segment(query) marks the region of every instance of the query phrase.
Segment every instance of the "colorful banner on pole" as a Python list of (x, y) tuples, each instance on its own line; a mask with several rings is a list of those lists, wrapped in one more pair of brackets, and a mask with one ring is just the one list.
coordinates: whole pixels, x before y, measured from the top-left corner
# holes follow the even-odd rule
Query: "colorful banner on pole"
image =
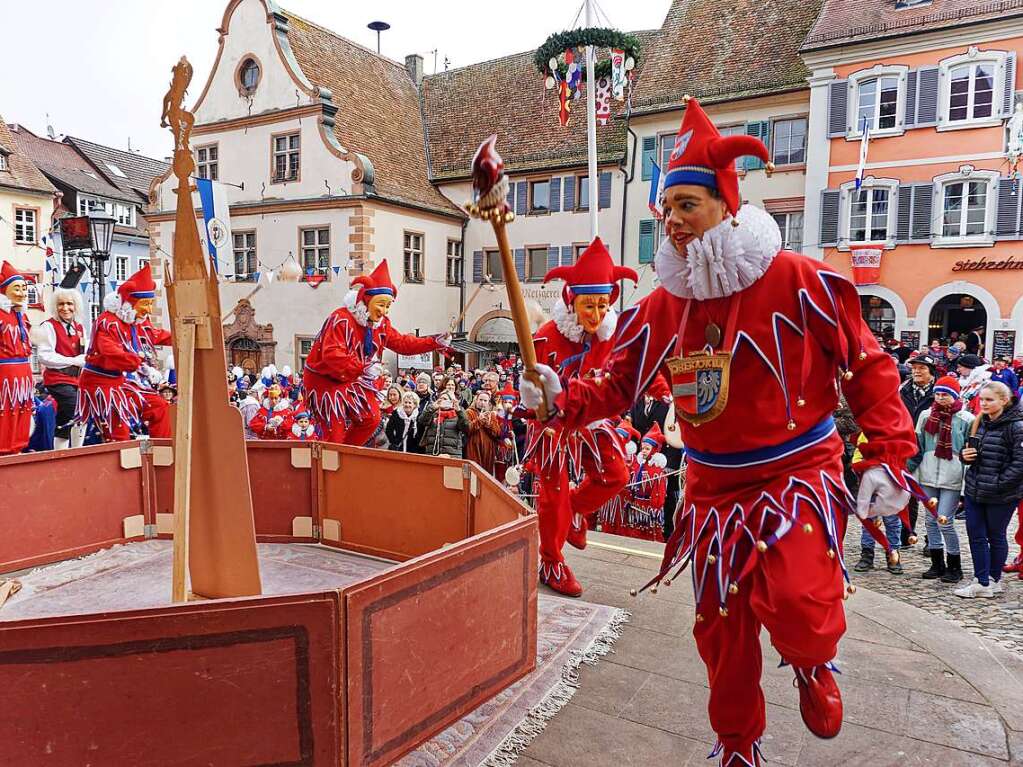
[(203, 221), (199, 228), (200, 237), (209, 258), (212, 274), (218, 274), (225, 278), (234, 277), (234, 266), (230, 220), (230, 214), (225, 185), (207, 179), (197, 178), (195, 180), (203, 214)]
[(611, 79), (612, 95), (615, 100), (620, 102), (624, 100), (624, 91), (627, 77), (625, 65), (626, 59), (625, 50), (612, 49), (611, 54)]
[(878, 247), (851, 248), (851, 256), (853, 279), (854, 284), (859, 286), (876, 284), (880, 283), (880, 277), (883, 249)]

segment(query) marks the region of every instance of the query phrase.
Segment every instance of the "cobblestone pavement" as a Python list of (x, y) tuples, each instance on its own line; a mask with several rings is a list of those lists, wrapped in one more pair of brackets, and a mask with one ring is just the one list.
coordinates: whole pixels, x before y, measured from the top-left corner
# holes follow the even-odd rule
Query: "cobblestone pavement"
[[(845, 541), (846, 562), (853, 583), (862, 585), (876, 592), (900, 600), (958, 624), (973, 633), (996, 642), (1023, 655), (1023, 582), (1014, 574), (1003, 574), (1005, 592), (990, 599), (965, 599), (954, 596), (952, 590), (972, 579), (972, 562), (964, 522), (958, 519), (955, 524), (960, 541), (964, 579), (961, 584), (945, 584), (937, 580), (923, 580), (920, 575), (930, 567), (930, 558), (922, 556), (924, 543), (922, 518), (916, 523), (920, 539), (914, 549), (901, 551), (904, 571), (903, 575), (891, 575), (884, 567), (884, 560), (880, 547), (875, 550), (875, 570), (864, 573), (854, 572), (852, 568), (859, 559), (861, 527), (855, 519), (851, 519)], [(1008, 529), (1010, 561), (1018, 552), (1013, 537), (1019, 520), (1015, 515)]]

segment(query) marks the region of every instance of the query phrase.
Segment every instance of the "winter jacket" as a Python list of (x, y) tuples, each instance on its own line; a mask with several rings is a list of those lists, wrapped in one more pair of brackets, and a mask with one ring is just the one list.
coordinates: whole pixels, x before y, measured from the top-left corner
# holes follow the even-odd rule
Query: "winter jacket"
[(1006, 409), (998, 419), (991, 421), (983, 415), (976, 435), (980, 440), (977, 459), (971, 464), (967, 464), (965, 494), (970, 499), (980, 503), (999, 504), (1016, 503), (1023, 498), (1023, 409), (1017, 404)]
[(990, 380), (1003, 383), (1008, 386), (1011, 392), (1015, 394), (1020, 386), (1020, 382), (1019, 378), (1011, 368), (1007, 367), (1001, 370), (992, 370)]
[(420, 436), (420, 446), (423, 452), (430, 455), (437, 455), (444, 454), (459, 458), (463, 457), (463, 435), (468, 432), (468, 422), (464, 409), (456, 408), (456, 416), (445, 420), (439, 428), (437, 422), (437, 411), (432, 404), (422, 409), (418, 421)]
[(916, 423), (921, 413), (932, 406), (934, 398), (933, 396), (934, 380), (926, 388), (926, 394), (918, 398), (916, 388), (911, 378), (901, 385), (899, 392), (900, 397), (914, 424)]
[(964, 467), (959, 458), (959, 453), (967, 444), (970, 427), (974, 419), (973, 415), (964, 410), (959, 411), (952, 417), (952, 447), (953, 457), (949, 459), (940, 459), (935, 454), (938, 435), (927, 433), (924, 427), (932, 410), (929, 408), (920, 414), (916, 424), (916, 433), (921, 453), (910, 461), (909, 466), (921, 484), (931, 488), (961, 490), (963, 481)]
[(411, 453), (421, 453), (422, 449), (419, 445), (419, 430), (417, 421), (420, 411), (416, 410), (406, 419), (403, 411), (399, 406), (390, 416), (386, 425), (385, 430), (390, 450)]

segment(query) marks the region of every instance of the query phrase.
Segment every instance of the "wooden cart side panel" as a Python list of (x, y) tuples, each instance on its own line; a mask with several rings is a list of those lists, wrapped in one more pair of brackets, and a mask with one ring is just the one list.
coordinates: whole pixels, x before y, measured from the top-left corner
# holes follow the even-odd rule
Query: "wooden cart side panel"
[(452, 724), (534, 668), (536, 653), (536, 525), (533, 519), (521, 519), (447, 550), (421, 557), (346, 591), (348, 765), (363, 767), (387, 765)]
[(0, 624), (4, 642), (0, 657), (0, 684), (7, 705), (0, 707), (0, 738), (4, 764), (74, 767), (89, 764), (149, 766), (226, 764), (341, 765), (343, 750), (339, 689), (343, 689), (341, 593), (328, 592), (294, 597), (191, 603), (180, 607)]
[(472, 535), (483, 533), (524, 516), (530, 515), (531, 511), (514, 496), (509, 493), (491, 476), (483, 470), (474, 468), (476, 479), (477, 495), (473, 498)]
[[(339, 467), (335, 470), (321, 472), (324, 496), (322, 543), (358, 552), (399, 560), (415, 557), (457, 542), (469, 536), (467, 504), (465, 498), (470, 483), (462, 461), (324, 444), (322, 449), (339, 451)], [(339, 531), (339, 537), (334, 539), (332, 531)]]
[[(311, 524), (315, 524), (311, 474), (312, 468), (292, 465), (292, 448), (300, 443), (281, 441), (247, 441), (246, 445), (250, 487), (257, 540), (264, 542), (316, 542), (316, 535), (293, 535), (293, 523), (296, 517), (313, 517)], [(174, 466), (156, 466), (154, 470), (157, 496), (156, 511), (162, 514), (173, 514)], [(309, 452), (311, 443), (304, 443), (301, 448)], [(224, 465), (221, 471), (230, 471), (232, 467)], [(167, 533), (159, 537), (171, 537)]]
[[(137, 441), (61, 451), (29, 454), (0, 458), (0, 482), (4, 495), (0, 516), (0, 572), (16, 570), (83, 555), (128, 540), (139, 540), (141, 536), (124, 538), (124, 518), (147, 515), (142, 476), (143, 468)], [(59, 510), (59, 514), (40, 514), (40, 499), (45, 499), (47, 508)], [(138, 465), (122, 469), (122, 450), (129, 466), (138, 458)]]

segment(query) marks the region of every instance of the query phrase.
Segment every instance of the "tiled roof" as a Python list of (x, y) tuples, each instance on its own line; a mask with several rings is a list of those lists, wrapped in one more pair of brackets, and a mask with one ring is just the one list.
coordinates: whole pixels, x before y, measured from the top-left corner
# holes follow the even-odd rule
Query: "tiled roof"
[[(685, 0), (673, 0), (640, 79), (633, 102), (635, 114), (680, 107), (685, 94), (696, 96), (705, 102), (722, 101), (770, 94), (806, 87), (808, 72), (799, 55), (800, 46), (816, 18), (823, 0)], [(857, 8), (869, 0), (832, 0), (839, 4)]]
[(452, 213), (458, 209), (429, 182), (423, 126), (417, 89), (410, 75), (403, 65), (381, 56), (287, 11), (281, 12), (289, 18), (289, 40), (296, 59), (305, 75), (314, 85), (329, 88), (339, 109), (336, 119), (335, 133), (342, 147), (368, 156), (374, 166), (376, 191), (380, 196)]
[(43, 175), (30, 158), (21, 149), (4, 120), (0, 115), (0, 147), (8, 156), (8, 171), (0, 171), (0, 186), (9, 187), (53, 194), (56, 190), (47, 178)]
[[(572, 104), (573, 114), (567, 127), (562, 127), (558, 121), (559, 102), (556, 90), (548, 91), (533, 62), (534, 53), (530, 51), (424, 77), (423, 97), (433, 180), (438, 181), (469, 176), (472, 156), (479, 144), (491, 133), (498, 133), (498, 149), (509, 170), (526, 169), (534, 170), (586, 164), (587, 145), (584, 96)], [(626, 124), (623, 115), (615, 114), (606, 126), (597, 126), (598, 162), (616, 161), (624, 156), (626, 148)], [(635, 32), (645, 56), (657, 32)]]
[(863, 41), (952, 27), (988, 20), (1023, 15), (1023, 0), (937, 0), (917, 6), (898, 9), (894, 0), (825, 0), (824, 5), (803, 46), (804, 51)]
[(20, 125), (13, 125), (12, 132), (19, 147), (49, 179), (72, 190), (126, 202), (136, 202), (135, 197), (126, 194), (109, 183), (69, 144), (40, 137)]
[[(155, 177), (163, 175), (169, 167), (167, 163), (135, 153), (104, 146), (79, 138), (68, 136), (65, 140), (84, 155), (106, 178), (110, 183), (118, 188), (121, 192), (130, 196), (136, 204), (145, 205), (148, 199), (150, 184)], [(124, 176), (118, 176), (111, 165), (121, 170)]]

